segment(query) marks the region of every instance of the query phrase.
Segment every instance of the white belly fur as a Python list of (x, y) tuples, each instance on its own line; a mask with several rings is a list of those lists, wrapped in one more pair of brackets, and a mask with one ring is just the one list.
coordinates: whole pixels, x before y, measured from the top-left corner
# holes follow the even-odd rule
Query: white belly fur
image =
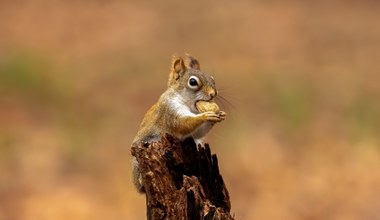
[[(186, 105), (182, 97), (178, 94), (177, 94), (173, 96), (171, 100), (169, 100), (169, 106), (172, 110), (174, 112), (180, 116), (194, 117), (196, 114), (192, 112), (190, 108)], [(213, 122), (206, 121), (197, 128), (190, 134), (189, 134), (184, 137), (181, 138), (192, 137), (196, 140), (197, 146), (199, 141), (201, 144), (201, 139), (210, 131), (213, 126)]]

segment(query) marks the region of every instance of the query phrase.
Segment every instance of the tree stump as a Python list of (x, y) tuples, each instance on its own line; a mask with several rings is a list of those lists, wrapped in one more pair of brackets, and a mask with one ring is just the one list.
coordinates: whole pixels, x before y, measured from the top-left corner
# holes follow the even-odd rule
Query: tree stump
[(168, 135), (164, 135), (161, 140), (162, 141), (132, 146), (131, 151), (132, 155), (135, 156), (139, 164), (139, 168), (142, 175), (143, 184), (146, 194), (147, 220), (166, 219), (170, 220), (172, 219), (195, 220), (199, 219), (210, 220), (229, 220), (233, 219), (230, 213), (231, 206), (227, 189), (219, 172), (217, 156), (211, 153), (208, 144), (204, 146), (197, 146), (192, 138), (188, 138), (182, 142)]

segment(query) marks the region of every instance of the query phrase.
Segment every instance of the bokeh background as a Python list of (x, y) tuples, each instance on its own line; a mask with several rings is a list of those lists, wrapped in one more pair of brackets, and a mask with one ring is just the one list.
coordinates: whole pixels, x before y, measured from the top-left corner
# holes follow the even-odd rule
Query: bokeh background
[(172, 54), (189, 52), (198, 58), (204, 71), (214, 75), (221, 95), (229, 101), (220, 104), (228, 113), (228, 119), (215, 127), (207, 137), (213, 151), (218, 154), (220, 168), (229, 191), (236, 219), (279, 220), (351, 219), (370, 220), (380, 219), (380, 19), (380, 2), (374, 0), (286, 1), (152, 1), (92, 0), (78, 1), (48, 0), (22, 1), (1, 0), (0, 5), (0, 220), (20, 220), (145, 219), (145, 198), (134, 191), (130, 178), (130, 144), (146, 111), (165, 89)]

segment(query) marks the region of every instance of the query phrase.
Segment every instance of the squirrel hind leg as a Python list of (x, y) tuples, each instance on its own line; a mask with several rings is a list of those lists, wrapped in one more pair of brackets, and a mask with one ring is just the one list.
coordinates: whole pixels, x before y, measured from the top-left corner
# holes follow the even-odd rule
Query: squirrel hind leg
[(195, 145), (196, 143), (197, 148), (200, 147), (204, 147), (204, 140), (200, 138), (201, 139), (194, 139)]

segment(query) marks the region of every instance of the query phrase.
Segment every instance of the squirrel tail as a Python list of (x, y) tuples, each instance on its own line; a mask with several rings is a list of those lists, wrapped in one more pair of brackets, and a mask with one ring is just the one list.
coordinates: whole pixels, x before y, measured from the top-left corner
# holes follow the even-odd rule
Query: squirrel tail
[(139, 170), (139, 166), (137, 161), (135, 157), (132, 157), (132, 180), (134, 185), (138, 192), (143, 193), (145, 192), (142, 182), (141, 173)]

